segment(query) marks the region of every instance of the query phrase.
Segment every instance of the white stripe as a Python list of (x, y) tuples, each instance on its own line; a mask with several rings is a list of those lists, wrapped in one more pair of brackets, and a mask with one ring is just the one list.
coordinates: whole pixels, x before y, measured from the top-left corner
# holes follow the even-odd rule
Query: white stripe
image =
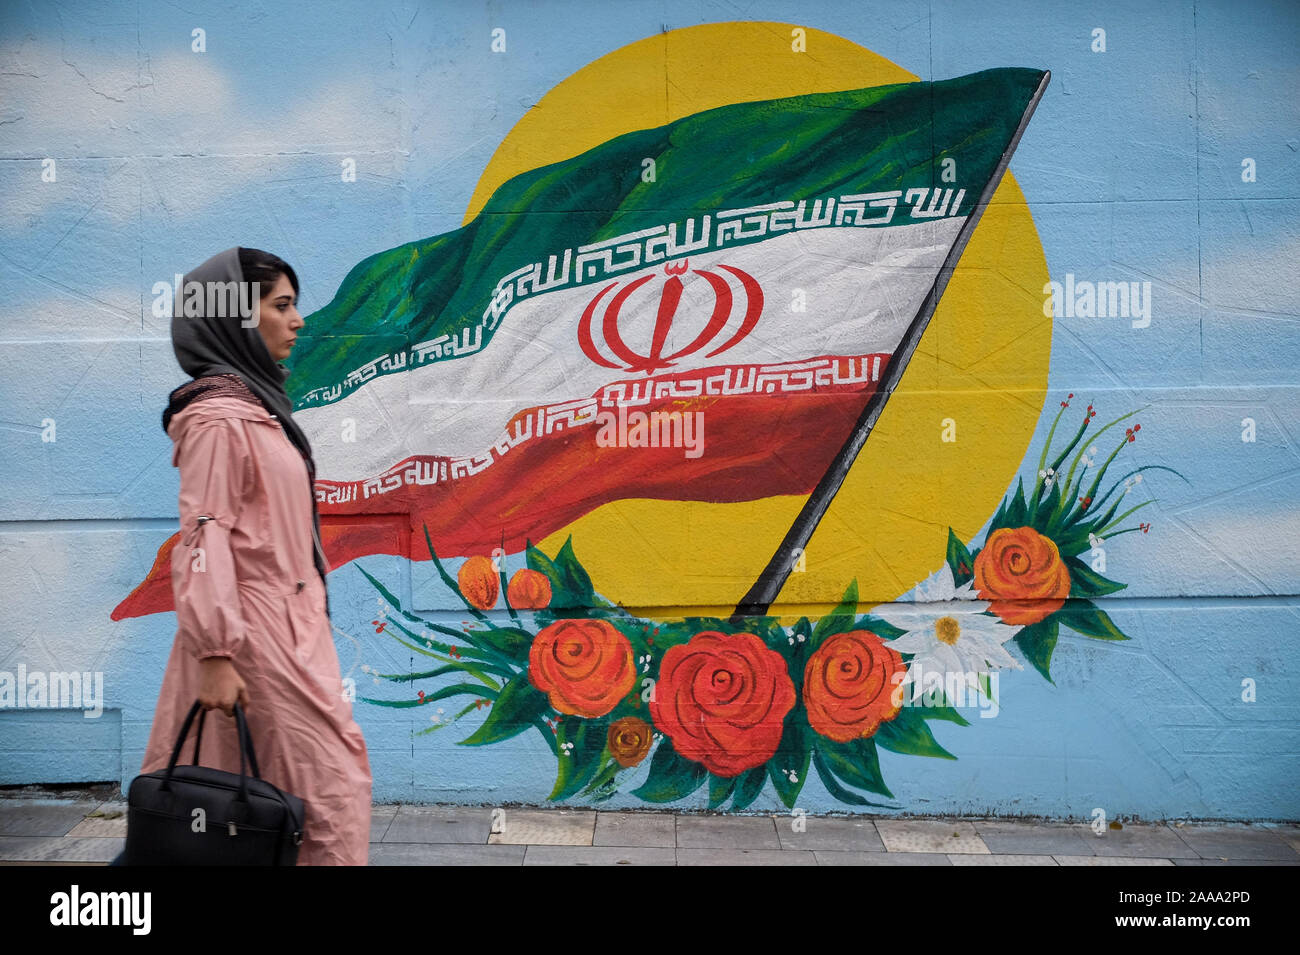
[[(586, 398), (615, 381), (644, 382), (647, 374), (609, 369), (590, 360), (578, 345), (578, 327), (584, 309), (603, 287), (618, 282), (601, 300), (591, 327), (599, 352), (613, 358), (600, 332), (605, 307), (619, 290), (643, 275), (656, 276), (628, 298), (617, 321), (620, 335), (632, 352), (648, 353), (665, 276), (661, 265), (592, 285), (548, 293), (520, 302), (508, 313), (486, 349), (465, 358), (421, 366), (409, 372), (379, 376), (334, 404), (299, 411), (293, 416), (311, 439), (320, 480), (365, 480), (411, 454), (481, 455), (497, 441), (510, 417), (521, 409)], [(709, 320), (715, 300), (710, 284), (694, 270), (708, 270), (725, 279), (733, 294), (733, 309), (725, 327), (707, 346), (657, 374), (747, 364), (786, 364), (818, 356), (892, 352), (926, 295), (965, 218), (954, 217), (888, 228), (831, 228), (789, 233), (758, 243), (691, 256), (675, 318), (663, 350), (666, 355), (690, 343)], [(709, 359), (706, 353), (727, 341), (742, 321), (747, 301), (740, 281), (717, 265), (730, 265), (755, 277), (764, 292), (763, 312), (751, 334), (731, 349)], [(804, 311), (792, 311), (796, 290), (802, 290)]]

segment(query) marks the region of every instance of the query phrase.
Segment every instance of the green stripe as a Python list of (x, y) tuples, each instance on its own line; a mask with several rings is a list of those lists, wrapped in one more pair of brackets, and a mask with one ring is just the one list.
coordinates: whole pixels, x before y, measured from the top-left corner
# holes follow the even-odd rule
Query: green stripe
[[(688, 116), (665, 126), (623, 134), (576, 157), (518, 175), (498, 188), (472, 223), (451, 232), (372, 255), (350, 270), (331, 303), (308, 318), (287, 388), (297, 407), (319, 406), (323, 400), (301, 400), (313, 388), (343, 382), (351, 371), (380, 356), (404, 351), (414, 344), (478, 327), (498, 280), (513, 270), (580, 245), (725, 209), (782, 201), (930, 186), (965, 188), (959, 215), (969, 214), (1000, 159), (1043, 75), (1042, 71), (1007, 67), (934, 83), (918, 82), (728, 105)], [(942, 182), (942, 161), (956, 160), (956, 182)], [(656, 182), (642, 182), (643, 161), (654, 158)], [(565, 286), (609, 282), (603, 275)], [(485, 348), (492, 334), (484, 328), (481, 341)], [(894, 223), (913, 221), (895, 214)]]

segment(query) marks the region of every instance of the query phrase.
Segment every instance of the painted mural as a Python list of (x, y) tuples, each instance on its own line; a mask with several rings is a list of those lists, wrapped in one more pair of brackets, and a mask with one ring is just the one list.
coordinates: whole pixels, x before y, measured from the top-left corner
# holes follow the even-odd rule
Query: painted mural
[[(868, 793), (894, 798), (879, 769), (878, 747), (909, 755), (956, 759), (936, 741), (926, 722), (935, 719), (971, 725), (950, 703), (968, 692), (995, 703), (994, 672), (1022, 666), (1006, 649), (1009, 642), (1049, 682), (1052, 653), (1062, 626), (1099, 641), (1129, 639), (1091, 599), (1124, 589), (1076, 557), (1121, 534), (1150, 530), (1147, 522), (1119, 527), (1150, 500), (1127, 506), (1126, 493), (1153, 464), (1132, 469), (1101, 490), (1108, 469), (1142, 428), (1136, 422), (1108, 440), (1116, 446), (1103, 461), (1095, 443), (1135, 412), (1089, 430), (1096, 409), (1089, 403), (1064, 449), (1043, 448), (1038, 479), (1027, 494), (1022, 482), (994, 516), (988, 535), (971, 551), (949, 530), (946, 563), (919, 586), (919, 599), (946, 605), (927, 617), (859, 609), (857, 580), (851, 582), (833, 614), (784, 626), (774, 617), (693, 618), (663, 622), (641, 618), (600, 598), (568, 539), (554, 558), (529, 545), (524, 566), (510, 574), (500, 559), (477, 554), (462, 562), (456, 580), (445, 569), (425, 528), (429, 558), (476, 622), (455, 631), (405, 610), (390, 591), (368, 574), (385, 610), (374, 629), (432, 664), (406, 673), (374, 673), (375, 679), (412, 687), (430, 684), (403, 699), (363, 697), (367, 704), (408, 709), (466, 697), (467, 704), (418, 733), (433, 733), (486, 706), (488, 716), (463, 744), (485, 746), (536, 729), (557, 759), (552, 801), (580, 795), (599, 803), (617, 793), (626, 771), (650, 757), (649, 773), (632, 794), (650, 803), (677, 801), (708, 785), (708, 808), (745, 809), (770, 781), (782, 804), (793, 809), (811, 766), (829, 793), (844, 804), (872, 806)], [(497, 624), (485, 613), (501, 606), (511, 624)], [(1062, 401), (1051, 434), (1071, 405)]]
[[(467, 747), (491, 747), (536, 732), (554, 757), (554, 781), (538, 782), (537, 799), (677, 801), (706, 788), (710, 808), (746, 809), (768, 788), (789, 808), (812, 775), (843, 806), (874, 806), (894, 797), (880, 769), (879, 751), (951, 759), (928, 725), (935, 720), (970, 726), (957, 704), (998, 706), (998, 671), (1030, 667), (1047, 679), (1061, 628), (1104, 642), (1128, 639), (1094, 600), (1123, 589), (1087, 560), (1103, 540), (1149, 530), (1125, 497), (1153, 465), (1118, 461), (1142, 430), (1132, 410), (1093, 426), (1098, 407), (1062, 400), (1028, 487), (1014, 475), (1043, 409), (1052, 324), (1037, 293), (1047, 274), (1031, 215), (1007, 167), (1050, 78), (1045, 69), (1004, 66), (926, 83), (842, 38), (816, 33), (837, 56), (780, 70), (712, 68), (736, 56), (752, 65), (787, 56), (807, 32), (787, 25), (711, 24), (666, 33), (614, 51), (563, 82), (522, 120), (487, 168), (461, 228), (374, 254), (355, 265), (327, 306), (309, 317), (288, 389), (317, 456), (324, 543), (334, 573), (347, 566), (374, 587), (377, 611), (338, 609), (371, 630), (361, 654), (397, 648), (414, 662), (407, 670), (365, 663), (357, 706), (429, 714), (415, 738), (450, 730)], [(429, 567), (469, 619), (459, 625), (418, 609), (366, 567), (379, 554)], [(170, 611), (170, 538), (146, 578), (113, 612), (114, 619)], [(663, 85), (665, 47), (688, 79), (664, 114), (626, 91)], [(980, 437), (952, 443), (934, 474), (917, 475), (908, 462), (934, 456), (935, 432), (960, 424)], [(1038, 403), (1005, 403), (999, 382), (1016, 374)], [(898, 517), (923, 514), (941, 537)], [(893, 603), (915, 583), (915, 602)]]

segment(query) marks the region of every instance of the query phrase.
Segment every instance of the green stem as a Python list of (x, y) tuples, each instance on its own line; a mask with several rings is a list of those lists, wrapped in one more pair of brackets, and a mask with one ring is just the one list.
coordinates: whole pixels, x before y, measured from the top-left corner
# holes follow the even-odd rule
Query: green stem
[(516, 624), (523, 626), (516, 611), (511, 605), (508, 598), (508, 584), (504, 566), (499, 571), (501, 592), (503, 602), (510, 616)]
[(1098, 536), (1107, 535), (1108, 537), (1113, 536), (1108, 534), (1109, 528), (1123, 520), (1129, 515), (1144, 506), (1153, 503), (1153, 500), (1148, 500), (1140, 503), (1122, 514), (1105, 527), (1095, 532)]
[[(466, 672), (470, 673), (488, 685), (496, 685), (482, 671), (472, 664), (430, 651), (413, 644), (409, 643), (394, 635), (393, 639), (415, 651), (445, 662), (458, 664)], [(484, 651), (480, 651), (477, 655), (487, 663), (496, 663), (498, 670), (503, 669), (509, 670), (512, 678), (515, 672), (510, 666), (509, 662), (498, 657), (483, 657)], [(413, 640), (418, 640), (422, 639), (396, 621), (392, 621), (390, 616), (390, 621)], [(466, 649), (467, 654), (475, 648), (471, 640), (471, 646)]]
[(478, 708), (477, 702), (468, 704), (468, 705), (445, 722), (442, 722), (416, 732), (414, 735), (424, 735), (449, 726), (458, 721), (471, 710)]
[(470, 603), (464, 596), (455, 580), (451, 578), (438, 557), (433, 547), (426, 523), (423, 527), (427, 545), (432, 560), (439, 575), (445, 584), (464, 602), (469, 613), (495, 630), (496, 628), (484, 613)]

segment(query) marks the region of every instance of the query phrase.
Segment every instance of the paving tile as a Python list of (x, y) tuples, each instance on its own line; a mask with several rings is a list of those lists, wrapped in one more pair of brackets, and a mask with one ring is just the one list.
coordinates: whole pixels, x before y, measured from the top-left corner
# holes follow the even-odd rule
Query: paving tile
[(1058, 866), (1056, 860), (1050, 855), (1020, 854), (985, 854), (969, 853), (963, 854), (953, 853), (948, 856), (952, 865), (983, 866)]
[(904, 852), (874, 852), (817, 850), (814, 854), (819, 865), (920, 866), (936, 865), (945, 866), (951, 865), (950, 856), (940, 853)]
[(868, 819), (808, 816), (801, 820), (804, 830), (796, 833), (793, 829), (794, 818), (787, 815), (777, 815), (773, 817), (782, 849), (824, 850), (837, 851), (872, 851), (883, 852), (885, 847), (872, 821)]
[(89, 862), (108, 863), (124, 849), (125, 838), (91, 837), (29, 837), (0, 836), (0, 860), (26, 862), (64, 862), (85, 863)]
[(676, 817), (669, 813), (637, 813), (599, 812), (592, 845), (599, 846), (665, 847), (676, 847)]
[(812, 851), (767, 849), (719, 848), (677, 848), (678, 865), (704, 866), (709, 865), (748, 866), (756, 865), (771, 866), (796, 865), (816, 865), (817, 861)]
[(29, 837), (49, 837), (65, 835), (92, 811), (102, 804), (104, 800), (93, 800), (5, 798), (0, 800), (0, 836)]
[(974, 853), (987, 854), (990, 850), (980, 837), (973, 824), (968, 821), (880, 819), (875, 821), (875, 825), (888, 852), (909, 852)]
[(1173, 865), (1172, 861), (1167, 858), (1110, 856), (1056, 855), (1054, 857), (1059, 865), (1082, 866), (1110, 866)]
[(125, 838), (127, 829), (127, 817), (128, 803), (124, 801), (113, 801), (103, 803), (96, 807), (66, 834), (71, 837), (102, 837)]
[(524, 865), (637, 865), (676, 866), (676, 849), (671, 847), (583, 846), (529, 845), (526, 850)]
[(1178, 833), (1164, 824), (1149, 824), (1129, 823), (1119, 830), (1105, 829), (1102, 835), (1090, 835), (1093, 854), (1100, 856), (1150, 857), (1171, 859), (1177, 857), (1196, 858), (1199, 854), (1179, 837)]
[(993, 854), (1027, 854), (1050, 855), (1060, 854), (1081, 855), (1095, 854), (1090, 840), (1095, 837), (1086, 824), (1037, 823), (1003, 820), (978, 820), (973, 823), (977, 832)]
[(1300, 854), (1274, 830), (1237, 826), (1186, 825), (1181, 827), (1170, 827), (1182, 840), (1204, 859), (1235, 859), (1286, 860), (1300, 861)]
[(1180, 859), (1171, 860), (1178, 866), (1300, 866), (1300, 860), (1244, 859), (1206, 859), (1202, 858), (1194, 859)]
[(768, 816), (722, 816), (678, 815), (676, 819), (677, 847), (692, 849), (729, 849), (778, 850), (782, 848), (773, 819)]
[(381, 842), (399, 809), (397, 805), (373, 805), (371, 812), (370, 842)]
[(592, 845), (597, 813), (593, 811), (571, 810), (528, 810), (505, 808), (501, 817), (501, 831), (490, 833), (489, 844), (536, 845)]
[(475, 865), (522, 865), (526, 847), (507, 845), (427, 844), (412, 843), (374, 843), (370, 845), (369, 866), (390, 866), (443, 865), (452, 866)]
[(492, 825), (492, 810), (484, 808), (440, 807), (401, 805), (379, 841), (385, 843), (472, 844), (487, 845)]
[(1300, 852), (1300, 826), (1279, 826), (1274, 830), (1280, 838), (1298, 852)]

